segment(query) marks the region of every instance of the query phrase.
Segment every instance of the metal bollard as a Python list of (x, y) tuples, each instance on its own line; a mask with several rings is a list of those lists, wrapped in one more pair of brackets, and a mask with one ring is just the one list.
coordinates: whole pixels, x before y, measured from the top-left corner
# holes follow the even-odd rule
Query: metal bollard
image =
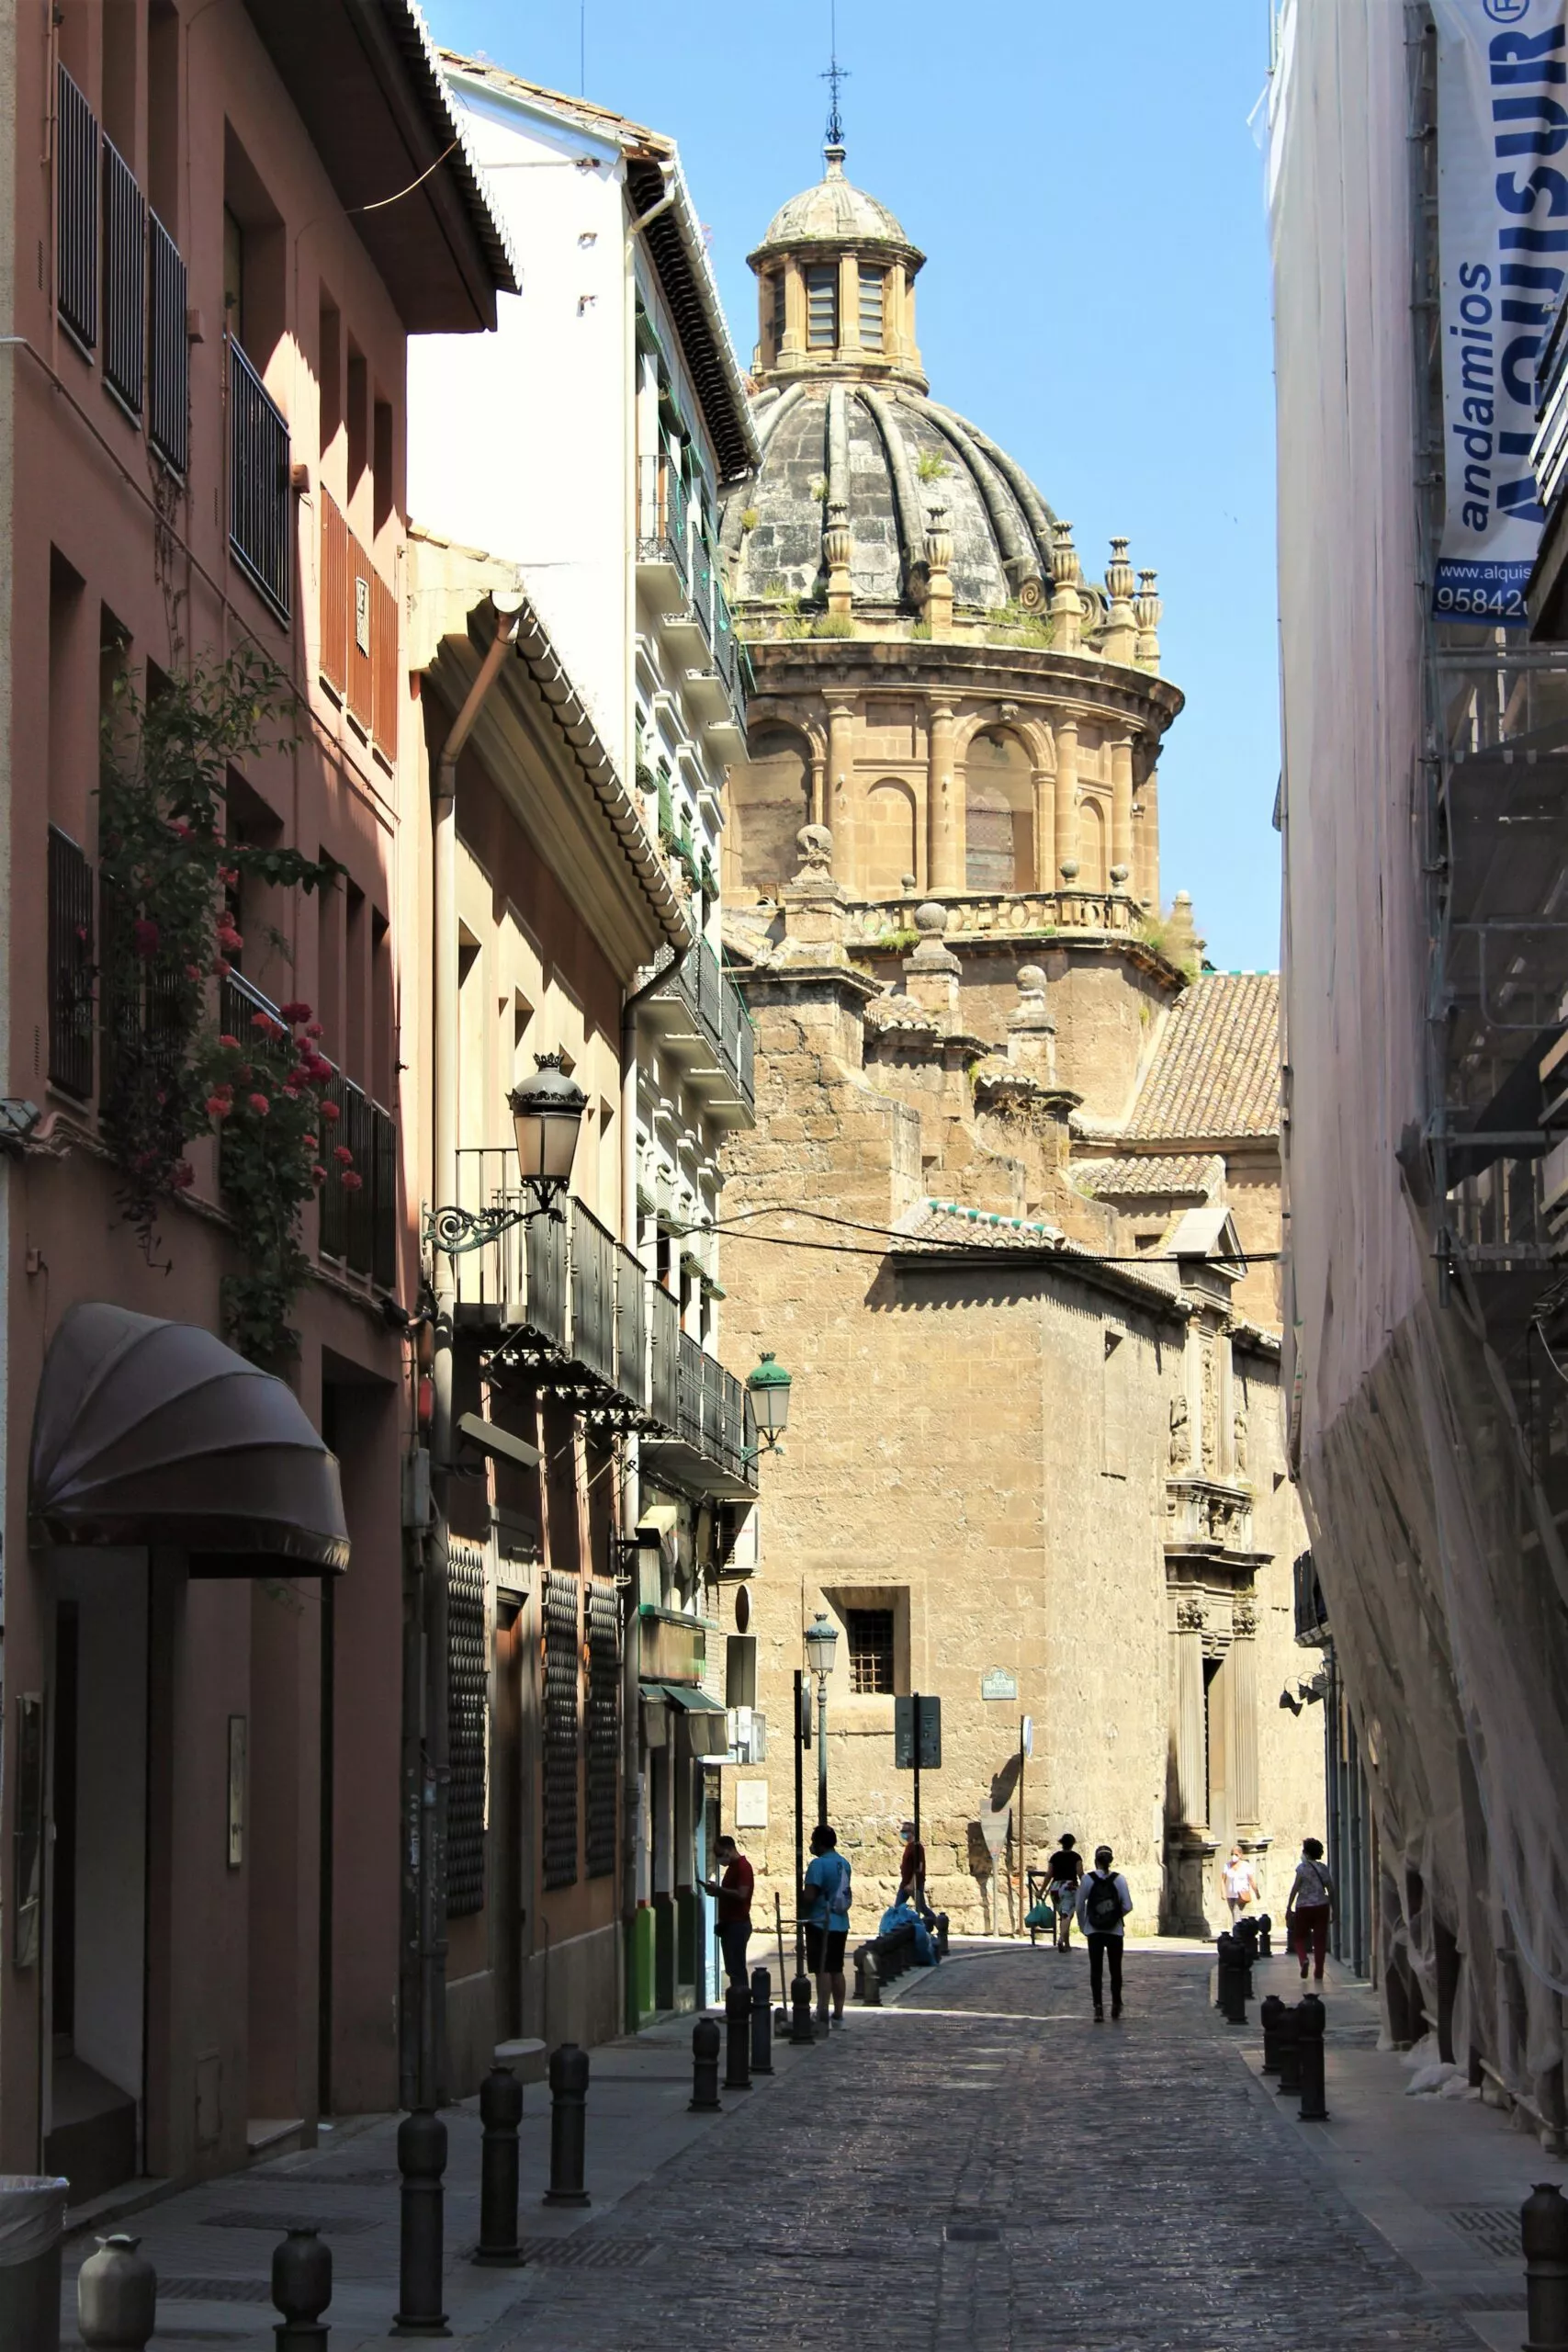
[(482, 2128), (479, 2240), (471, 2260), (480, 2267), (518, 2267), (525, 2260), (518, 2237), (519, 2164), (519, 2130), (524, 2109), (524, 2087), (511, 2069), (496, 2063), (479, 2091)]
[(751, 1994), (746, 1986), (730, 1984), (726, 1990), (727, 2061), (724, 2086), (728, 2090), (751, 2087), (750, 2067)]
[(447, 2336), (450, 2332), (441, 2303), (443, 2275), (444, 2203), (443, 2176), (447, 2159), (447, 2128), (432, 2110), (419, 2109), (406, 2115), (398, 2128), (397, 2153), (400, 2175), (400, 2308), (391, 2331), (394, 2335)]
[(1258, 1957), (1261, 1959), (1272, 1958), (1271, 1935), (1272, 1923), (1270, 1915), (1265, 1913), (1260, 1915), (1257, 1923), (1258, 1930)]
[(1555, 2185), (1537, 2185), (1520, 2209), (1521, 2241), (1526, 2266), (1528, 2332), (1523, 2352), (1562, 2352), (1568, 2346), (1568, 2202)]
[(152, 2265), (138, 2254), (139, 2239), (118, 2233), (97, 2240), (98, 2251), (84, 2262), (77, 2279), (78, 2328), (82, 2343), (98, 2352), (142, 2352), (156, 2327), (156, 2277)]
[(1281, 2096), (1299, 2096), (1302, 2086), (1299, 2007), (1286, 2004), (1277, 2024), (1277, 2041), (1280, 2055), (1278, 2092)]
[(290, 2227), (284, 2240), (274, 2250), (271, 2267), (272, 2301), (284, 2318), (274, 2329), (277, 2352), (317, 2352), (328, 2344), (329, 2329), (319, 2317), (333, 2300), (333, 2262), (331, 2250), (314, 2227)]
[(1300, 2120), (1328, 2120), (1325, 2085), (1325, 2010), (1320, 1998), (1310, 1994), (1303, 1998), (1298, 2010), (1297, 2041), (1301, 2092)]
[(1263, 2037), (1262, 2074), (1278, 2075), (1280, 2067), (1279, 2023), (1285, 2013), (1285, 2003), (1277, 1996), (1272, 1994), (1265, 1997), (1260, 2007), (1259, 2017)]
[(1247, 2021), (1246, 1995), (1247, 1981), (1245, 1962), (1234, 1939), (1229, 1934), (1221, 1934), (1217, 1945), (1217, 2005), (1229, 2023), (1245, 2026)]
[(592, 2200), (584, 2187), (586, 2103), (590, 2069), (588, 2053), (573, 2043), (563, 2043), (550, 2055), (548, 2075), (552, 2099), (550, 2165), (550, 2185), (541, 2200), (548, 2204), (585, 2208)]
[(949, 1916), (943, 1911), (936, 1916), (935, 1940), (939, 1957), (947, 1957), (949, 1951)]
[(722, 2036), (716, 2021), (705, 2016), (696, 2022), (693, 2033), (694, 2075), (693, 2095), (689, 2102), (689, 2111), (703, 2112), (719, 2111), (721, 2108), (718, 2072)]
[(751, 1973), (750, 2064), (751, 2075), (771, 2075), (773, 2071), (771, 2055), (772, 2039), (772, 1983), (770, 1971), (760, 1967)]
[(790, 1996), (791, 2015), (789, 2039), (792, 2046), (811, 2045), (816, 2039), (812, 2019), (812, 1987), (810, 1978), (805, 1974), (797, 1974), (791, 1980)]

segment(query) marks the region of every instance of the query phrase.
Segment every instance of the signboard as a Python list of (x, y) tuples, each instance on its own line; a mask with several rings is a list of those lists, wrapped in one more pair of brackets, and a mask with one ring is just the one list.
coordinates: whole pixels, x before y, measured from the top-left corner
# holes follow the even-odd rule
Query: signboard
[(1535, 370), (1568, 269), (1568, 223), (1557, 220), (1565, 183), (1560, 156), (1568, 144), (1563, 84), (1568, 45), (1563, 0), (1432, 0), (1438, 33), (1438, 220), (1446, 514), (1433, 583), (1434, 616), (1522, 628), (1529, 622), (1523, 595), (1545, 520), (1529, 457), (1535, 427)]
[(1021, 1752), (1026, 1759), (1032, 1758), (1033, 1729), (1032, 1717), (1026, 1714), (1021, 1718), (1020, 1739)]
[(1017, 1676), (1009, 1670), (994, 1667), (984, 1672), (981, 1679), (981, 1697), (984, 1702), (1016, 1702), (1018, 1695)]
[(900, 1770), (913, 1770), (916, 1763), (918, 1736), (919, 1761), (921, 1770), (941, 1769), (941, 1699), (915, 1694), (895, 1697), (895, 1767)]
[(737, 1783), (735, 1789), (735, 1816), (737, 1827), (752, 1828), (767, 1828), (769, 1821), (769, 1789), (766, 1781), (743, 1781)]

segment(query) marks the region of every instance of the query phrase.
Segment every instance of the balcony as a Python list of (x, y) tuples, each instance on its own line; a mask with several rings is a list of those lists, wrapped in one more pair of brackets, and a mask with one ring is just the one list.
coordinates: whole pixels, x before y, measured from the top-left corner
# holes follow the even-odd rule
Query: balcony
[(654, 1476), (670, 1476), (679, 1484), (704, 1495), (750, 1500), (757, 1494), (757, 1442), (749, 1397), (742, 1385), (673, 1321), (674, 1300), (658, 1285), (653, 1293), (657, 1311), (660, 1298), (667, 1300), (670, 1312), (656, 1312), (654, 1329), (654, 1415), (661, 1429), (643, 1441)]
[(129, 165), (107, 136), (102, 141), (104, 268), (104, 380), (133, 420), (140, 422), (143, 406), (147, 317), (146, 201)]
[(637, 564), (639, 580), (661, 612), (687, 606), (690, 569), (690, 496), (681, 473), (663, 457), (643, 457), (638, 463)]
[(682, 1067), (686, 1078), (704, 1094), (704, 1108), (717, 1124), (729, 1128), (751, 1125), (754, 1120), (754, 1035), (742, 995), (734, 982), (724, 973), (708, 942), (699, 940), (683, 958), (669, 960), (670, 983), (649, 1000), (641, 1018)]
[(1312, 1552), (1307, 1549), (1297, 1555), (1292, 1565), (1295, 1641), (1302, 1645), (1323, 1646), (1329, 1638), (1327, 1613), (1321, 1588), (1315, 1572)]
[(617, 1362), (615, 1295), (617, 1245), (612, 1233), (580, 1203), (572, 1201), (570, 1211), (570, 1352), (574, 1362), (607, 1387), (616, 1385)]
[(288, 424), (238, 341), (229, 337), (231, 427), (231, 484), (230, 544), (234, 559), (281, 623), (288, 626), (290, 611), (291, 534), (289, 527), (289, 435)]
[(187, 273), (176, 245), (154, 212), (148, 211), (148, 438), (154, 450), (175, 474), (184, 477), (188, 468), (189, 346), (187, 328)]
[(98, 300), (100, 130), (85, 97), (62, 64), (57, 68), (56, 177), (57, 224), (56, 253), (56, 302), (59, 318), (81, 349), (89, 356), (97, 343)]

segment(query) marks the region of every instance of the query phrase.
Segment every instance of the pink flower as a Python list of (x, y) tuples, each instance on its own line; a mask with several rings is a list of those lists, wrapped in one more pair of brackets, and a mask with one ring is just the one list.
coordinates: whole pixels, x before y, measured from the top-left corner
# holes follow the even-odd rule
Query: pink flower
[(137, 920), (131, 928), (135, 953), (144, 959), (151, 959), (157, 952), (161, 936), (160, 925), (154, 921), (144, 918)]
[(219, 867), (218, 872), (218, 880), (226, 888), (231, 888), (237, 886), (240, 877), (237, 869), (231, 867)]
[(271, 1014), (265, 1012), (259, 1012), (252, 1016), (251, 1026), (255, 1029), (268, 1035), (279, 1035), (283, 1034), (281, 1026)]
[(314, 1134), (306, 1134), (302, 1138), (302, 1142), (305, 1148), (313, 1153), (319, 1148), (319, 1137)]
[(195, 982), (199, 982), (203, 977), (201, 967), (191, 962), (186, 966), (186, 975), (188, 980)]
[(286, 1086), (296, 1091), (306, 1088), (310, 1082), (313, 1071), (307, 1066), (301, 1063), (290, 1071), (284, 1081)]
[(238, 1037), (224, 1032), (220, 1036), (218, 1043), (222, 1047), (234, 1050), (240, 1050), (240, 1041)]
[(172, 830), (176, 838), (186, 842), (193, 838), (192, 828), (184, 820), (172, 820)]
[(172, 1172), (172, 1182), (175, 1189), (181, 1191), (190, 1188), (195, 1180), (195, 1170), (188, 1161), (182, 1159), (175, 1163)]
[(292, 1001), (280, 1006), (281, 1016), (287, 1021), (297, 1024), (307, 1021), (310, 1018), (312, 1008), (302, 1001)]
[(217, 932), (217, 944), (223, 952), (231, 956), (243, 948), (243, 937), (231, 926), (220, 925)]
[(329, 1122), (335, 1123), (341, 1118), (340, 1107), (332, 1102), (324, 1102), (320, 1104), (321, 1116)]
[(328, 1171), (324, 1167), (319, 1164), (313, 1164), (310, 1170), (310, 1175), (313, 1182), (318, 1184), (324, 1182)]
[(306, 1033), (308, 1037), (318, 1040), (324, 1035), (324, 1026), (320, 1021), (313, 1021), (307, 1026)]
[(215, 1093), (207, 1099), (205, 1108), (209, 1117), (215, 1120), (221, 1119), (231, 1114), (232, 1108), (232, 1099)]
[(248, 1096), (249, 1108), (258, 1116), (265, 1116), (268, 1114), (271, 1106), (268, 1097), (259, 1092), (254, 1092)]
[(332, 1064), (321, 1056), (313, 1054), (308, 1066), (308, 1075), (313, 1083), (321, 1084), (328, 1082), (335, 1074)]
[(282, 1089), (283, 1097), (291, 1103), (297, 1103), (300, 1099), (299, 1090), (291, 1084), (286, 1082)]
[(343, 1189), (347, 1192), (355, 1193), (363, 1189), (363, 1181), (357, 1173), (348, 1170), (343, 1174), (340, 1181)]
[(339, 1164), (345, 1167), (353, 1164), (354, 1155), (351, 1148), (345, 1145), (340, 1144), (334, 1148), (333, 1157)]
[(229, 976), (231, 969), (231, 964), (222, 956), (219, 956), (215, 961), (212, 968), (214, 975), (221, 978)]

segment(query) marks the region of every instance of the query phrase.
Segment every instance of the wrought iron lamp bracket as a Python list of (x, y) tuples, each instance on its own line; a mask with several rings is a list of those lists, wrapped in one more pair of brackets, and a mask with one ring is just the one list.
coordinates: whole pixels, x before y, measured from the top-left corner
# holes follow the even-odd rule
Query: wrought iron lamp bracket
[(529, 1179), (529, 1183), (539, 1187), (541, 1196), (528, 1204), (471, 1211), (454, 1206), (435, 1207), (426, 1217), (425, 1242), (437, 1252), (453, 1258), (487, 1246), (513, 1229), (543, 1215), (556, 1221), (564, 1221), (564, 1212), (559, 1204), (558, 1188), (544, 1189), (543, 1180)]

